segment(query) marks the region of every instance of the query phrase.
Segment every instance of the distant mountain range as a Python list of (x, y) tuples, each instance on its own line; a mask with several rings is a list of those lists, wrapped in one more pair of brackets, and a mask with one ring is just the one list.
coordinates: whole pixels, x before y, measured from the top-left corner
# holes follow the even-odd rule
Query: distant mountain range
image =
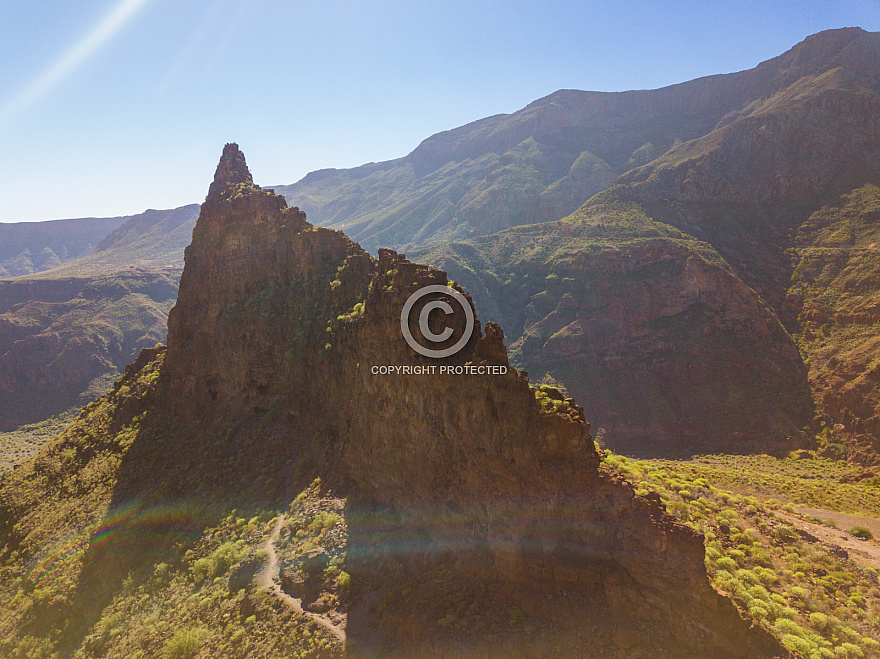
[[(106, 274), (130, 268), (183, 268), (183, 250), (189, 244), (199, 208), (197, 203), (169, 210), (148, 210), (137, 215), (113, 218), (62, 220), (39, 222), (0, 224), (0, 237), (7, 235), (15, 239), (0, 248), (1, 267), (7, 267), (7, 277), (38, 275), (45, 278)], [(51, 254), (46, 260), (36, 261), (31, 257), (32, 266), (16, 268), (11, 262), (28, 264), (24, 254)]]
[[(371, 251), (388, 246), (445, 269), (473, 294), (481, 319), (503, 322), (514, 361), (538, 379), (564, 387), (584, 404), (586, 415), (618, 450), (649, 453), (778, 450), (814, 445), (870, 463), (878, 453), (880, 398), (872, 379), (872, 349), (878, 333), (876, 240), (880, 151), (880, 35), (852, 28), (822, 32), (749, 71), (708, 77), (656, 90), (613, 93), (561, 90), (512, 114), (491, 117), (430, 137), (406, 157), (347, 170), (320, 170), (293, 184), (273, 188), (317, 224), (341, 229)], [(85, 276), (126, 268), (180, 266), (198, 206), (149, 212), (109, 227), (92, 252), (37, 276)], [(41, 253), (47, 244), (30, 242), (28, 254)]]
[(0, 223), (0, 277), (16, 277), (52, 269), (63, 263), (90, 254), (105, 236), (130, 218), (124, 217), (70, 219), (39, 222)]
[[(712, 76), (655, 90), (612, 93), (560, 90), (510, 115), (496, 115), (429, 137), (406, 157), (344, 170), (326, 169), (310, 173), (295, 184), (273, 188), (320, 225), (341, 229), (372, 251), (381, 246), (400, 249), (489, 234), (512, 226), (555, 220), (569, 215), (591, 196), (619, 182), (632, 182), (657, 169), (688, 161), (710, 147), (706, 136), (724, 134), (729, 143), (761, 117), (777, 116), (785, 105), (804, 105), (805, 98), (839, 89), (871, 89), (875, 37), (858, 29), (828, 31), (812, 37), (785, 54), (744, 72)], [(774, 168), (778, 161), (770, 157), (745, 185), (757, 185), (747, 196), (758, 198), (775, 186), (774, 177), (787, 174)], [(834, 159), (833, 143), (814, 155)], [(791, 195), (797, 195), (800, 188), (789, 187)], [(809, 148), (809, 140), (802, 145), (802, 154)]]

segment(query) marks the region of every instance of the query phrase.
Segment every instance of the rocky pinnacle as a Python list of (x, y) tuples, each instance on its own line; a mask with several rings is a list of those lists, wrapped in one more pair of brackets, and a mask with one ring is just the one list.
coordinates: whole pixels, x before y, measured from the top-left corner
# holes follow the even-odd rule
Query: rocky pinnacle
[(213, 181), (209, 188), (207, 200), (217, 200), (226, 190), (241, 184), (248, 186), (253, 186), (253, 180), (246, 163), (245, 157), (236, 143), (227, 143), (224, 148), (222, 155), (217, 167)]

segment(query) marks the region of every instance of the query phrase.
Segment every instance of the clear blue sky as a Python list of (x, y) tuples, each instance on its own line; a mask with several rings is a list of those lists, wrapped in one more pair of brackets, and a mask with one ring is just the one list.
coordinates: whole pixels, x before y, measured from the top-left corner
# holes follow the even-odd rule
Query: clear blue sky
[(77, 2), (0, 0), (0, 136), (4, 151), (0, 166), (0, 222), (130, 214), (150, 208), (168, 208), (203, 200), (224, 142), (237, 141), (245, 152), (256, 181), (262, 185), (292, 183), (315, 168), (351, 166), (403, 156), (428, 135), (489, 115), (514, 111), (560, 87), (609, 91), (662, 86), (710, 74), (743, 70), (785, 51), (811, 33), (847, 25), (880, 31), (880, 0), (740, 2), (686, 1), (663, 3), (530, 0), (421, 2), (258, 0), (81, 0)]

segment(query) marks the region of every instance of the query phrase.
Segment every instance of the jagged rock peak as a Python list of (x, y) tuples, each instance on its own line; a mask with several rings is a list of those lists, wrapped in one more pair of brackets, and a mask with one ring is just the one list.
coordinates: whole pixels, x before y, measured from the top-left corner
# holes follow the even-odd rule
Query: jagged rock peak
[(244, 154), (236, 143), (226, 143), (215, 173), (214, 180), (210, 186), (206, 201), (221, 199), (226, 191), (238, 186), (255, 187), (252, 176), (247, 166)]

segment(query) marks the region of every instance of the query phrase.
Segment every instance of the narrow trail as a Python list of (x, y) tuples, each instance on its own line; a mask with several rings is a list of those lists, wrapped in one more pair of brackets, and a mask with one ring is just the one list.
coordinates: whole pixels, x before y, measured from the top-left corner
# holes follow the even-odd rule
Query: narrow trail
[(286, 519), (286, 514), (281, 514), (263, 546), (267, 553), (267, 561), (265, 565), (255, 576), (255, 582), (258, 587), (262, 587), (273, 592), (276, 597), (296, 613), (305, 616), (319, 625), (344, 645), (346, 640), (346, 634), (344, 630), (332, 622), (326, 617), (303, 609), (301, 599), (294, 597), (283, 591), (279, 579), (280, 570), (278, 557), (274, 545)]

